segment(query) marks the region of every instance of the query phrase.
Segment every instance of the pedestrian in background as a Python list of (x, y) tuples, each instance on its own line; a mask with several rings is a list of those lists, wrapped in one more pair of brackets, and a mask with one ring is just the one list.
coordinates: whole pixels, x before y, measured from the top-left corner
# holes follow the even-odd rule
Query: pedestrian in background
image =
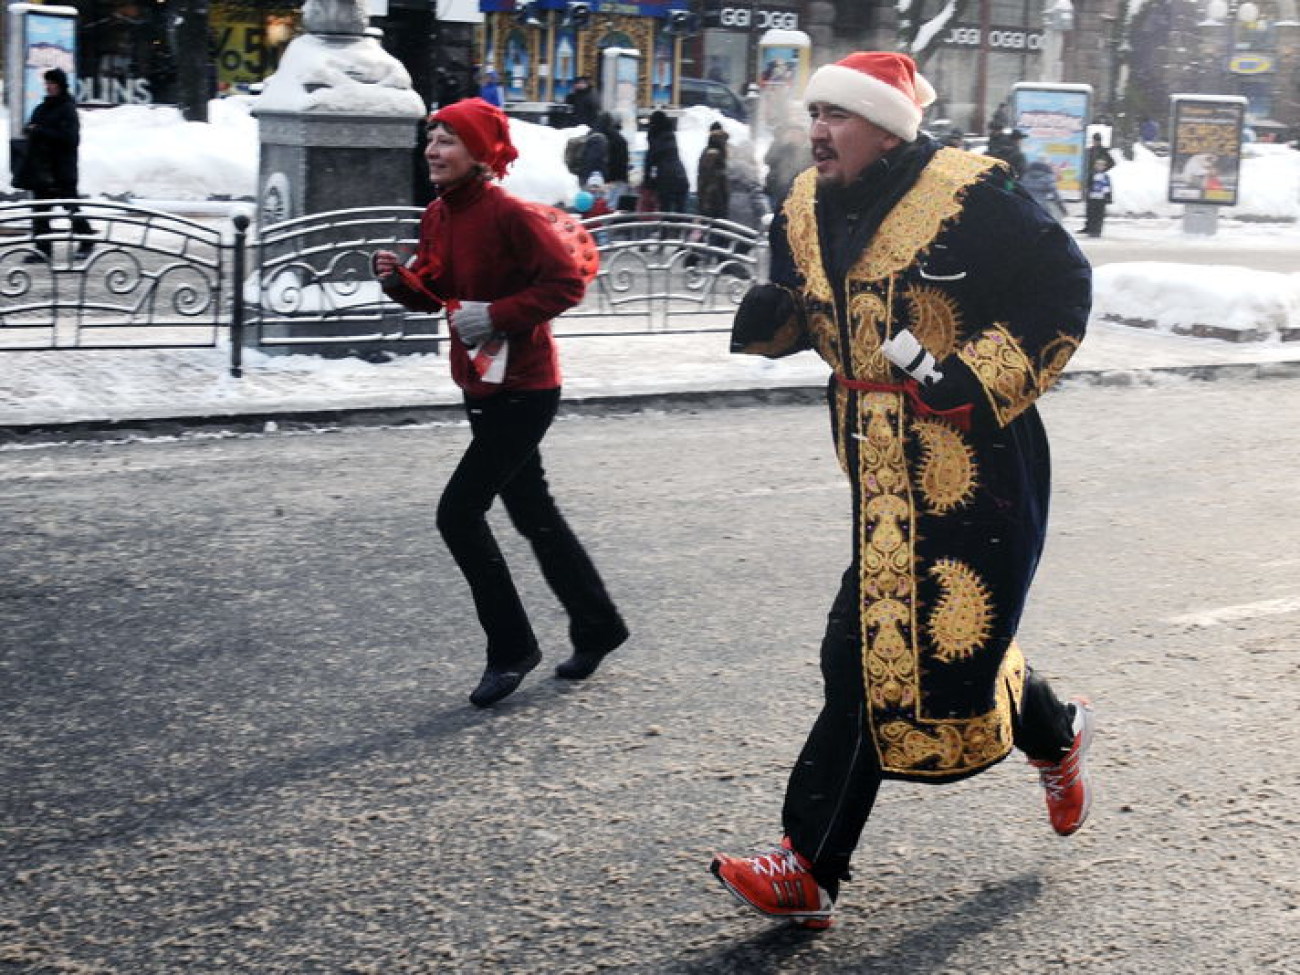
[(622, 132), (618, 117), (610, 113), (602, 113), (598, 119), (598, 128), (605, 135), (608, 144), (607, 159), (607, 168), (602, 170), (606, 183), (606, 193), (611, 206), (617, 208), (622, 197), (628, 193), (630, 174), (629, 145)]
[(1014, 129), (1008, 133), (1001, 133), (995, 143), (991, 138), (987, 154), (1006, 162), (1015, 178), (1019, 179), (1025, 172), (1027, 165), (1027, 160), (1022, 147), (1027, 133), (1019, 129)]
[(588, 76), (578, 76), (574, 81), (572, 88), (565, 98), (565, 102), (571, 108), (573, 125), (585, 125), (591, 128), (595, 128), (600, 111), (599, 100)]
[(650, 116), (647, 125), (647, 149), (644, 165), (642, 209), (671, 213), (685, 213), (690, 181), (681, 160), (673, 121), (663, 110), (655, 110)]
[(1033, 403), (1055, 381), (1083, 336), (1091, 299), (1090, 269), (1073, 240), (1013, 183), (996, 160), (939, 145), (917, 128), (934, 92), (907, 55), (859, 52), (813, 73), (805, 92), (815, 170), (800, 175), (770, 229), (771, 280), (748, 291), (733, 322), (732, 351), (778, 357), (812, 347), (832, 368), (828, 405), (838, 456), (851, 487), (853, 555), (831, 609), (821, 647), (824, 705), (789, 776), (782, 816), (785, 837), (772, 852), (752, 857), (716, 856), (711, 870), (734, 895), (758, 912), (825, 929), (883, 780), (947, 783), (976, 775), (1020, 747), (1040, 774), (1052, 828), (1066, 836), (1083, 825), (1092, 799), (1085, 763), (1093, 732), (1093, 709), (1082, 697), (1065, 704), (1026, 663), (1014, 638), (1045, 537), (1050, 475), (1046, 435)]
[(720, 123), (715, 122), (710, 126), (705, 147), (698, 159), (696, 189), (699, 214), (706, 217), (724, 219), (728, 217), (730, 198), (728, 179), (728, 147), (729, 136)]
[(505, 113), (481, 99), (471, 97), (431, 114), (426, 159), (439, 195), (423, 214), (417, 251), (409, 268), (390, 250), (376, 251), (373, 268), (386, 293), (405, 307), (421, 311), (448, 310), (451, 326), (449, 359), (454, 380), (461, 390), (473, 438), (446, 486), (438, 506), (436, 525), (471, 589), (478, 619), (487, 636), (487, 666), (469, 701), (484, 708), (510, 695), (542, 658), (540, 648), (510, 571), (485, 516), (499, 496), (515, 528), (529, 541), (546, 580), (568, 614), (573, 655), (556, 668), (557, 677), (579, 680), (592, 675), (605, 656), (624, 642), (629, 634), (597, 571), (549, 493), (539, 447), (556, 414), (561, 392), (561, 375), (550, 320), (582, 301), (583, 278), (541, 213), (496, 185), (516, 158)]
[(1114, 168), (1116, 164), (1114, 157), (1109, 148), (1105, 145), (1101, 133), (1095, 131), (1092, 136), (1087, 154), (1086, 172), (1090, 174), (1096, 171), (1096, 163), (1101, 162), (1104, 167), (1104, 172)]
[[(46, 97), (35, 107), (23, 132), (27, 141), (25, 155), (13, 180), (14, 187), (31, 191), (36, 200), (72, 200), (78, 198), (80, 125), (75, 101), (70, 94), (68, 76), (62, 69), (52, 68), (43, 74)], [(50, 205), (33, 206), (33, 232), (39, 254), (29, 254), (24, 260), (27, 264), (48, 261), (52, 255)], [(72, 234), (79, 239), (75, 252), (78, 259), (85, 259), (94, 249), (94, 229), (75, 204), (64, 204), (71, 219)]]
[(480, 98), (497, 107), (503, 106), (503, 98), (499, 76), (495, 69), (489, 68), (485, 73), (483, 82), (480, 87)]
[(768, 197), (769, 207), (773, 211), (779, 208), (786, 197), (796, 176), (811, 165), (812, 161), (805, 129), (800, 125), (785, 124), (778, 129), (764, 157), (767, 173), (763, 186)]
[(1029, 195), (1050, 215), (1058, 219), (1067, 215), (1067, 210), (1058, 190), (1055, 172), (1050, 164), (1042, 160), (1036, 160), (1027, 165), (1020, 177), (1020, 183)]
[(1112, 184), (1108, 169), (1103, 160), (1099, 159), (1093, 163), (1093, 171), (1089, 179), (1085, 211), (1084, 233), (1092, 237), (1101, 237), (1107, 209), (1112, 199)]

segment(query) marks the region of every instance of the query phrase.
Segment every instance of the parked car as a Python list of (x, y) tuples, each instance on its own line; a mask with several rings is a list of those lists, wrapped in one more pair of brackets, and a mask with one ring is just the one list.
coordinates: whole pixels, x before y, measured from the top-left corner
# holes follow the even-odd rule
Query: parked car
[(706, 79), (682, 77), (679, 83), (679, 104), (684, 108), (696, 105), (702, 105), (716, 110), (729, 117), (746, 124), (749, 124), (749, 113), (745, 102), (726, 84)]

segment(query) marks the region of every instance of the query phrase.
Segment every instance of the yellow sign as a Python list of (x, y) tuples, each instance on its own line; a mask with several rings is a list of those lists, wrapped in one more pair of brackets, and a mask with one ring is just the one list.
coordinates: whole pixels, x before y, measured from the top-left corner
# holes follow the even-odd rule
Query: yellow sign
[(1254, 53), (1235, 54), (1229, 61), (1228, 68), (1231, 73), (1242, 75), (1254, 75), (1272, 72), (1274, 67), (1272, 58), (1266, 55)]

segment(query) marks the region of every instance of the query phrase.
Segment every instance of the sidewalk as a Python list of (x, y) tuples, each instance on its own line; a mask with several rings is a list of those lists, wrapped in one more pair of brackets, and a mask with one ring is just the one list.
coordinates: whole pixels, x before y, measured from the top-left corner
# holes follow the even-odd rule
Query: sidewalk
[[(322, 424), (407, 422), (458, 416), (459, 395), (449, 378), (446, 358), (429, 354), (404, 356), (384, 364), (303, 356), (245, 355), (243, 378), (230, 377), (228, 349), (77, 351), (3, 353), (0, 362), (6, 380), (0, 387), (0, 443), (212, 427), (246, 429), (286, 423)], [(820, 395), (829, 371), (812, 352), (776, 361), (728, 354), (726, 333), (565, 339), (560, 331), (565, 397), (568, 407), (609, 408), (611, 400), (629, 408), (662, 407), (671, 402)], [(1125, 383), (1170, 381), (1174, 377), (1300, 375), (1300, 343), (1233, 343), (1103, 324), (1094, 325), (1066, 371), (1066, 381)]]

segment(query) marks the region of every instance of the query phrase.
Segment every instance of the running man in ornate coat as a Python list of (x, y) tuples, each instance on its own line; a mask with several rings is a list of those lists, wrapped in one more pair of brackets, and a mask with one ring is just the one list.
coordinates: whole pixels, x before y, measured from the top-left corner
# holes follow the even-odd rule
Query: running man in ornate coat
[(1065, 836), (1077, 830), (1087, 816), (1091, 795), (1085, 762), (1093, 733), (1093, 709), (1084, 697), (1061, 702), (1043, 678), (1029, 670), (1014, 637), (1044, 541), (1049, 497), (1049, 447), (1034, 401), (1054, 383), (1083, 336), (1091, 298), (1090, 267), (1067, 233), (1018, 187), (1004, 163), (936, 143), (917, 129), (934, 92), (906, 55), (862, 51), (814, 73), (806, 92), (814, 166), (799, 176), (771, 229), (772, 280), (749, 291), (733, 323), (732, 351), (776, 357), (812, 347), (830, 364), (829, 408), (838, 456), (852, 486), (854, 557), (833, 604), (820, 653), (826, 701), (789, 779), (783, 812), (784, 839), (777, 850), (755, 857), (716, 856), (711, 869), (739, 900), (763, 913), (819, 929), (829, 926), (835, 900), (883, 779), (947, 783), (986, 770), (1018, 746), (1040, 772), (1053, 829)]

